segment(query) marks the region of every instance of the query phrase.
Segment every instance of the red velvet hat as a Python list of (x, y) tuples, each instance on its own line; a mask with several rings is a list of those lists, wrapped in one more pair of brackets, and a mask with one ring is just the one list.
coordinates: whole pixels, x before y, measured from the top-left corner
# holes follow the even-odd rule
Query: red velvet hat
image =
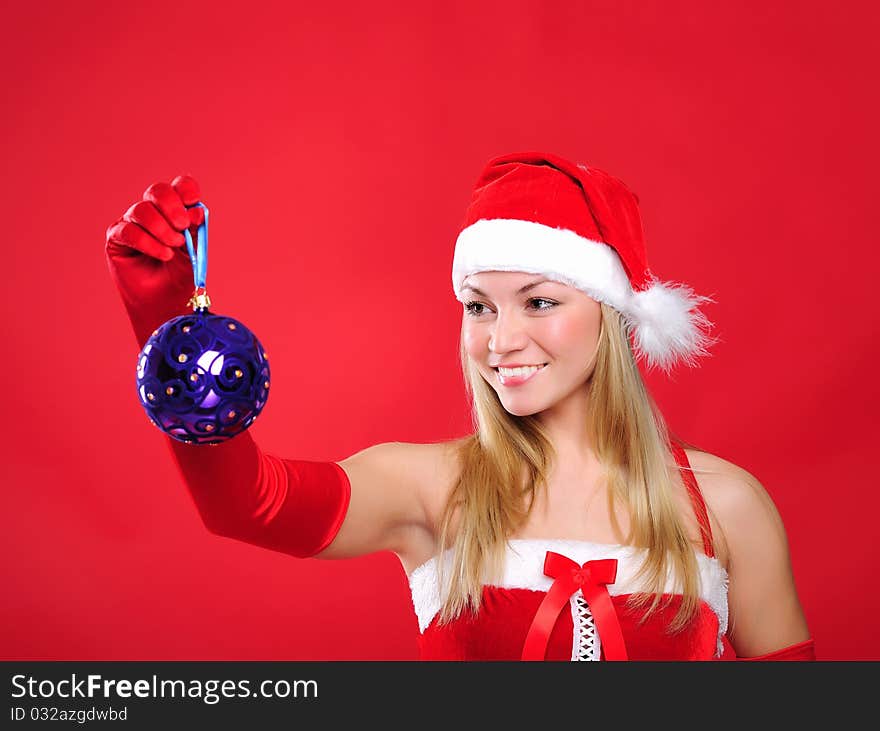
[(687, 285), (657, 281), (648, 264), (637, 198), (620, 180), (601, 170), (545, 153), (527, 152), (501, 156), (490, 161), (480, 175), (455, 246), (452, 279), (456, 299), (467, 300), (460, 292), (467, 276), (482, 271), (518, 271), (539, 274), (572, 286), (621, 312), (631, 327), (634, 351), (649, 367), (658, 366), (667, 372), (679, 359), (695, 366), (697, 356), (707, 355), (707, 348), (713, 341), (707, 333), (712, 324), (697, 307), (712, 298), (695, 295)]

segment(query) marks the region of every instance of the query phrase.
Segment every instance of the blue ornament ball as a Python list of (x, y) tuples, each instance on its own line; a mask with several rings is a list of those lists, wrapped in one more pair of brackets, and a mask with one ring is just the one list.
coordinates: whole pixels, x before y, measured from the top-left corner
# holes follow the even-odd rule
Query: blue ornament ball
[(256, 336), (240, 322), (230, 317), (211, 313), (206, 309), (197, 309), (193, 313), (173, 318), (155, 330), (138, 355), (136, 381), (139, 399), (151, 421), (169, 436), (189, 444), (218, 444), (247, 429), (266, 405), (270, 381), (270, 370), (265, 351)]

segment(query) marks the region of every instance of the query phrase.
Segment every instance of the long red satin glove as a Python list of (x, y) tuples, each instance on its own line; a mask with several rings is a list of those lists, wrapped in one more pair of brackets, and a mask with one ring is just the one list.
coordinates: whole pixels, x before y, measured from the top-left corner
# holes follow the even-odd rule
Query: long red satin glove
[(750, 657), (738, 657), (737, 661), (816, 661), (814, 641), (812, 638), (789, 646), (760, 656)]
[[(346, 474), (337, 463), (285, 459), (263, 453), (248, 430), (218, 445), (189, 445), (164, 436), (180, 473), (206, 527), (212, 532), (298, 557), (314, 556), (332, 542), (344, 519), (350, 500), (350, 485)], [(153, 331), (168, 319), (193, 311), (187, 303), (194, 290), (192, 265), (185, 246), (184, 229), (189, 228), (194, 242), (204, 217), (203, 208), (195, 206), (201, 195), (198, 183), (190, 176), (178, 176), (170, 183), (156, 183), (147, 188), (142, 200), (132, 205), (121, 218), (107, 229), (105, 254), (112, 277), (120, 293), (140, 349)]]

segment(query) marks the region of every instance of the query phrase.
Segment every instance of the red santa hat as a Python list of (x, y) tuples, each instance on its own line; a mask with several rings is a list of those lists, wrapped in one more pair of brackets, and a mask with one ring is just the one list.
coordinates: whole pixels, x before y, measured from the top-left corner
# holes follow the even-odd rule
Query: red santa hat
[(540, 274), (578, 289), (619, 311), (630, 325), (634, 351), (650, 367), (658, 366), (667, 372), (680, 359), (693, 367), (697, 357), (708, 354), (706, 349), (713, 341), (706, 332), (713, 325), (697, 307), (712, 298), (695, 295), (687, 285), (658, 281), (649, 268), (636, 195), (620, 180), (597, 168), (571, 162), (549, 153), (527, 152), (501, 156), (490, 161), (480, 175), (455, 246), (452, 276), (455, 297), (463, 303), (467, 298), (460, 292), (468, 276), (481, 271), (514, 271)]

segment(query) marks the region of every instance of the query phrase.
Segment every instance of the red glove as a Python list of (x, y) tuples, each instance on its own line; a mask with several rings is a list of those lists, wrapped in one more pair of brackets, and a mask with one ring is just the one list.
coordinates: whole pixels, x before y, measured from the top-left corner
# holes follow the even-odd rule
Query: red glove
[(182, 232), (188, 227), (195, 242), (198, 228), (204, 220), (203, 208), (193, 205), (201, 199), (199, 184), (190, 176), (178, 176), (170, 184), (158, 182), (148, 187), (141, 200), (132, 205), (121, 218), (107, 229), (105, 252), (110, 272), (120, 293), (135, 331), (139, 347), (143, 347), (153, 330), (171, 318), (192, 311), (187, 304), (195, 288), (192, 267)]
[[(350, 485), (346, 474), (337, 463), (282, 459), (262, 452), (248, 430), (217, 445), (190, 445), (165, 436), (185, 483), (207, 528), (212, 532), (299, 557), (311, 557), (330, 544), (344, 521), (350, 498)], [(131, 206), (121, 218), (107, 229), (105, 253), (111, 274), (123, 300), (139, 346), (143, 347), (153, 331), (170, 318), (193, 311), (188, 302), (195, 288), (192, 266), (182, 231), (189, 227), (194, 242), (204, 217), (203, 209), (195, 205), (201, 198), (198, 182), (188, 176), (178, 176), (169, 184), (156, 182), (145, 191), (143, 199)]]
[(742, 661), (816, 661), (815, 652), (814, 641), (811, 637), (810, 639), (780, 649), (760, 656), (750, 657), (738, 657), (737, 660)]

